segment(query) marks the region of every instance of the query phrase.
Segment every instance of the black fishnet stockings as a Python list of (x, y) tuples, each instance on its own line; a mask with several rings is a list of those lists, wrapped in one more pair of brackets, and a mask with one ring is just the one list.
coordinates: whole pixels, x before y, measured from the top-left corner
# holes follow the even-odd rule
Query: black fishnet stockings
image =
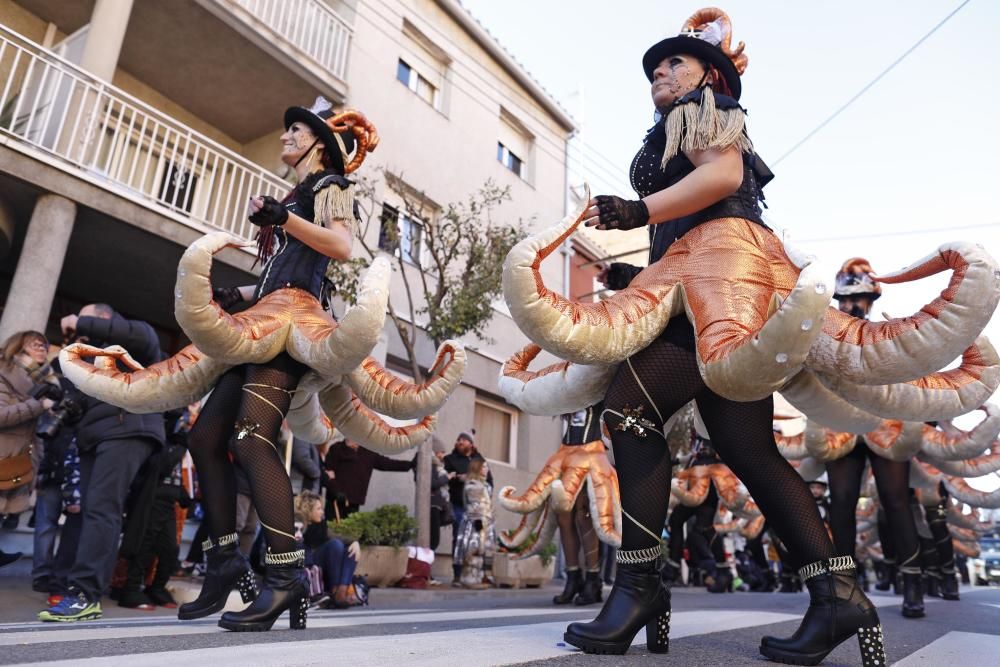
[(873, 471), (881, 505), (885, 512), (891, 532), (891, 552), (897, 557), (897, 566), (919, 569), (919, 542), (915, 523), (909, 505), (909, 461), (899, 462), (891, 461), (873, 453), (860, 437), (857, 445), (848, 455), (826, 464), (831, 502), (830, 511), (830, 522), (837, 553), (841, 555), (854, 555), (856, 546), (856, 507), (860, 492), (866, 461), (870, 462)]
[(255, 507), (264, 529), (265, 538), (272, 551), (281, 553), (295, 550), (293, 500), (291, 484), (278, 451), (280, 427), (291, 401), (291, 395), (307, 367), (283, 353), (266, 364), (250, 364), (230, 370), (219, 381), (189, 435), (190, 448), (201, 482), (203, 502), (213, 539), (235, 532), (236, 495), (233, 471), (228, 455), (229, 450), (247, 474)]
[[(610, 409), (622, 413), (624, 408), (643, 407), (642, 416), (662, 429), (662, 422), (692, 399), (696, 401), (714, 446), (724, 461), (744, 483), (791, 553), (797, 566), (832, 557), (834, 549), (806, 484), (778, 451), (772, 434), (773, 403), (770, 398), (754, 402), (735, 402), (722, 398), (707, 388), (700, 374), (694, 352), (693, 330), (684, 317), (672, 319), (661, 337), (619, 367), (604, 402)], [(606, 413), (606, 420), (611, 433), (620, 483), (623, 509), (653, 534), (660, 535), (667, 512), (671, 468), (669, 451), (664, 438), (648, 429), (644, 438), (633, 429), (619, 430), (623, 418)], [(634, 550), (655, 546), (658, 540), (624, 516), (622, 550)]]

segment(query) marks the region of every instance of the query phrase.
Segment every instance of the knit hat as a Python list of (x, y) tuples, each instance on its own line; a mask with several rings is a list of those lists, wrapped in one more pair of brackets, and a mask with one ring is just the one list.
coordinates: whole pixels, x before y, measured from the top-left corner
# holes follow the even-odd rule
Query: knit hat
[(473, 435), (467, 432), (462, 432), (458, 435), (457, 439), (465, 439), (474, 444), (475, 441)]

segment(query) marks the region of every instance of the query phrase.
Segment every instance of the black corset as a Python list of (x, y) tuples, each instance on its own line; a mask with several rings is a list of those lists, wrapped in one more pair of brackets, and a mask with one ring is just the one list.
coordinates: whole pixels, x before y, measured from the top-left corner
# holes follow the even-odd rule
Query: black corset
[(583, 445), (601, 439), (601, 414), (603, 410), (603, 403), (599, 403), (584, 410), (579, 411), (563, 416), (567, 421), (567, 427), (563, 436), (562, 445)]

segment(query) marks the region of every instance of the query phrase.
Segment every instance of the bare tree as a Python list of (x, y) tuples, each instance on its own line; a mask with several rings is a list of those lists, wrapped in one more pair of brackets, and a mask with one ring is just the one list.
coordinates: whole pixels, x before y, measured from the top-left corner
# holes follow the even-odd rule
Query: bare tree
[[(398, 211), (382, 204), (372, 181), (363, 179), (357, 184), (360, 219), (358, 239), (363, 255), (348, 262), (331, 263), (330, 276), (343, 300), (352, 303), (357, 293), (360, 272), (380, 253), (392, 253), (395, 272), (401, 277), (405, 292), (405, 303), (389, 301), (388, 312), (406, 352), (408, 365), (415, 382), (422, 383), (427, 375), (418, 358), (417, 347), (421, 328), (437, 347), (445, 340), (471, 334), (488, 343), (487, 328), (494, 315), (493, 304), (501, 295), (502, 266), (507, 253), (526, 233), (520, 220), (514, 223), (494, 221), (493, 216), (499, 206), (510, 199), (509, 187), (498, 187), (490, 179), (464, 201), (438, 207), (422, 193), (408, 188), (399, 176), (383, 170), (386, 181), (403, 199), (403, 209)], [(418, 525), (418, 544), (429, 547), (430, 477), (431, 446), (428, 440), (420, 448), (415, 505)], [(378, 223), (378, 243), (373, 245), (368, 241), (373, 223)]]

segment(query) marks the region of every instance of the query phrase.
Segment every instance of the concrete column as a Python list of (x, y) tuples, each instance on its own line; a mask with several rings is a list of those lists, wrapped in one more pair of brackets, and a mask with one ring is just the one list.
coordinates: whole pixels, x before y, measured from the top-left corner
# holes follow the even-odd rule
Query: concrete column
[(108, 82), (112, 81), (117, 65), (134, 0), (96, 0), (92, 14), (80, 66), (96, 76)]
[(74, 223), (77, 207), (73, 201), (54, 194), (46, 194), (37, 199), (0, 322), (0, 342), (17, 331), (30, 329), (45, 331)]

